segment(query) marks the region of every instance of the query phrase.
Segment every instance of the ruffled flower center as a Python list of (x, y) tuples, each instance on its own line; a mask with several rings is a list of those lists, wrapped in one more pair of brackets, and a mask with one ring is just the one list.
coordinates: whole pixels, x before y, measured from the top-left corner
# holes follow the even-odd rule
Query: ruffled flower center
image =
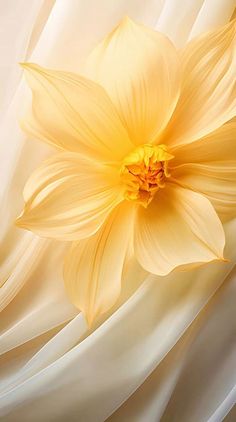
[(152, 200), (157, 191), (161, 188), (164, 188), (166, 179), (170, 176), (168, 169), (168, 161), (174, 157), (173, 155), (167, 152), (167, 147), (164, 145), (157, 145), (145, 144), (138, 147), (126, 156), (122, 164), (120, 173), (121, 179), (125, 186), (124, 197), (130, 201), (134, 201), (139, 204), (140, 204), (146, 208)]

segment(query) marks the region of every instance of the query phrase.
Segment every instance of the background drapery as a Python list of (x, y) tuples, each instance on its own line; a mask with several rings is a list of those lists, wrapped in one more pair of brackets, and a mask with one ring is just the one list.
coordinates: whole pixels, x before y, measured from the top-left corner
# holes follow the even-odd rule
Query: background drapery
[(228, 21), (235, 10), (235, 0), (185, 0), (181, 3), (177, 0), (85, 0), (11, 0), (7, 2), (1, 0), (0, 81), (0, 170), (1, 176), (0, 193), (1, 197), (0, 306), (1, 311), (0, 360), (1, 381), (0, 386), (0, 418), (5, 421), (106, 421), (154, 422), (159, 421), (203, 422), (234, 421), (236, 417), (233, 407), (236, 395), (235, 387), (236, 321), (235, 315), (236, 275), (233, 268), (236, 258), (236, 221), (230, 221), (225, 225), (227, 244), (225, 256), (231, 260), (228, 264), (212, 263), (196, 270), (185, 273), (174, 273), (166, 277), (149, 276), (132, 262), (123, 282), (122, 293), (118, 304), (92, 330), (88, 330), (82, 316), (69, 302), (64, 290), (62, 275), (62, 260), (67, 244), (43, 240), (31, 233), (15, 228), (14, 221), (23, 206), (22, 189), (28, 176), (43, 158), (51, 153), (51, 149), (37, 141), (28, 140), (19, 127), (19, 117), (29, 100), (18, 62), (28, 60), (50, 67), (78, 72), (83, 70), (83, 62), (91, 50), (124, 15), (162, 31), (180, 48), (191, 38)]

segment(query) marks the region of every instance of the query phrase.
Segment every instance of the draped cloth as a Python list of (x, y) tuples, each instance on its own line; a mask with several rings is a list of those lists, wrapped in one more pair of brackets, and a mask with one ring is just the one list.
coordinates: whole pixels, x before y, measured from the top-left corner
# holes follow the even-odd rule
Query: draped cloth
[(234, 13), (235, 0), (102, 0), (98, 2), (94, 0), (10, 0), (1, 3), (0, 76), (0, 190), (1, 212), (0, 237), (1, 241), (0, 260), (0, 313), (0, 421), (34, 421), (129, 422), (203, 422), (236, 421), (236, 413), (233, 407), (236, 396), (236, 309), (235, 305), (236, 277), (234, 266), (236, 259), (236, 220), (231, 220), (224, 224), (227, 243), (225, 255), (231, 261), (227, 263), (212, 263), (185, 273), (174, 273), (165, 277), (149, 275), (131, 261), (123, 281), (121, 296), (115, 307), (91, 329), (87, 328), (84, 318), (69, 301), (64, 290), (62, 274), (62, 263), (67, 244), (41, 239), (31, 233), (16, 228), (14, 222), (23, 205), (22, 192), (25, 181), (34, 168), (51, 152), (50, 148), (37, 141), (28, 140), (19, 127), (19, 116), (30, 100), (18, 62), (30, 60), (51, 68), (80, 72), (84, 61), (91, 50), (114, 26), (125, 15), (167, 34), (179, 49), (190, 39), (229, 21)]

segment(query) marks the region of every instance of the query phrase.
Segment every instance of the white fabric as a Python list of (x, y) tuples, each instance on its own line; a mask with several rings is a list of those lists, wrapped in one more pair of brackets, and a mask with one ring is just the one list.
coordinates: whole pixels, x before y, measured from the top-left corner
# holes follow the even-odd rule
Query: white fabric
[(235, 316), (236, 273), (234, 270), (219, 290), (171, 351), (167, 355), (142, 385), (109, 420), (113, 422), (123, 421), (154, 422), (160, 419), (164, 422), (171, 421), (195, 422), (204, 421), (213, 422), (221, 421), (230, 410), (236, 398), (235, 383), (236, 372), (235, 365), (235, 331), (236, 327)]
[[(54, 1), (50, 0), (33, 0), (29, 1), (21, 0), (10, 0), (6, 1), (2, 0), (0, 2), (0, 54), (1, 58), (0, 67), (0, 78), (1, 82), (0, 95), (0, 120), (10, 101), (19, 82), (21, 73), (20, 68), (16, 64), (28, 56), (30, 48), (33, 42), (32, 37), (33, 33), (35, 36), (35, 42), (40, 31), (40, 23), (38, 19), (42, 20), (45, 10), (49, 10)], [(36, 30), (36, 22), (37, 24), (37, 33)]]
[(217, 26), (222, 25), (230, 19), (232, 15), (234, 10), (236, 7), (235, 0), (230, 0), (226, 2), (219, 0), (205, 0), (190, 33), (189, 40), (201, 34), (202, 32), (211, 30), (217, 28)]
[[(236, 261), (236, 222), (227, 224), (227, 257), (231, 258), (230, 264), (210, 264), (195, 271), (176, 274), (163, 278), (148, 276), (138, 269), (131, 268), (126, 277), (118, 309), (93, 332), (88, 332), (83, 318), (69, 302), (65, 294), (61, 272), (62, 260), (66, 245), (42, 240), (31, 234), (14, 228), (14, 220), (22, 206), (21, 192), (25, 181), (32, 170), (51, 150), (42, 144), (25, 139), (18, 126), (18, 115), (28, 99), (23, 82), (15, 89), (19, 78), (16, 60), (24, 60), (33, 49), (31, 60), (43, 65), (75, 71), (80, 71), (84, 59), (94, 45), (126, 14), (137, 20), (163, 31), (180, 47), (193, 35), (228, 21), (236, 5), (230, 0), (186, 0), (179, 2), (172, 0), (102, 0), (98, 3), (94, 0), (58, 0), (54, 2), (31, 1), (32, 13), (25, 6), (29, 2), (15, 1), (0, 2), (5, 14), (18, 22), (19, 26), (4, 32), (5, 45), (10, 47), (20, 33), (21, 52), (13, 48), (9, 59), (15, 76), (10, 76), (8, 88), (0, 96), (4, 109), (0, 131), (1, 152), (0, 156), (1, 188), (1, 259), (0, 280), (3, 284), (0, 293), (0, 303), (4, 309), (1, 314), (0, 365), (2, 376), (0, 387), (0, 417), (5, 421), (103, 421), (109, 417), (111, 421), (135, 421), (218, 422), (230, 412), (235, 399), (233, 387), (236, 379), (233, 362), (235, 351), (235, 307), (232, 302), (235, 295), (235, 277), (233, 273), (224, 281)], [(2, 84), (6, 77), (4, 71), (0, 76)], [(209, 303), (209, 298), (222, 286)], [(21, 23), (17, 17), (21, 9)], [(139, 285), (146, 276), (145, 284)]]
[(166, 0), (159, 18), (157, 22), (156, 29), (160, 31), (165, 32), (169, 37), (178, 47), (182, 47), (186, 42), (189, 34), (193, 25), (196, 20), (197, 16), (204, 4), (204, 0), (186, 1), (182, 3), (177, 0)]

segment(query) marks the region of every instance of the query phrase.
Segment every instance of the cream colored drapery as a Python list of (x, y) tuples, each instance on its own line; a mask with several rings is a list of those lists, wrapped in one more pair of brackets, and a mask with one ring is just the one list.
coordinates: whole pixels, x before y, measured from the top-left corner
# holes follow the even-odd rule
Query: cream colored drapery
[(92, 330), (88, 331), (82, 315), (70, 304), (64, 290), (61, 267), (66, 244), (41, 240), (31, 233), (15, 228), (14, 221), (22, 207), (22, 188), (29, 174), (51, 150), (38, 142), (26, 139), (19, 127), (18, 120), (22, 110), (28, 102), (28, 94), (18, 65), (18, 61), (31, 60), (48, 67), (82, 72), (83, 61), (96, 43), (125, 15), (162, 31), (180, 48), (191, 38), (209, 29), (214, 28), (230, 20), (235, 8), (235, 0), (99, 0), (32, 0), (9, 0), (8, 2), (0, 1), (1, 52), (0, 127), (1, 218), (0, 233), (1, 237), (0, 302), (1, 315), (0, 358), (1, 377), (0, 390), (0, 421), (65, 421), (98, 422), (106, 420), (128, 422), (203, 422), (234, 421), (236, 416), (234, 412), (236, 371), (235, 366), (235, 316), (236, 276), (233, 269), (236, 258), (236, 221), (230, 221), (225, 224), (227, 239), (226, 257), (231, 259), (228, 264), (210, 264), (192, 272), (173, 274), (164, 278), (147, 275), (133, 263), (126, 274), (119, 304)]

